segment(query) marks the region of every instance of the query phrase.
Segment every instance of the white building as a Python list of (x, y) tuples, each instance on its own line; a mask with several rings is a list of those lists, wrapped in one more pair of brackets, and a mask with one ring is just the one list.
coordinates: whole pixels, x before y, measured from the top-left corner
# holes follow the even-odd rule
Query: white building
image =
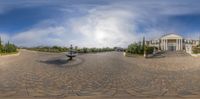
[(187, 47), (197, 46), (199, 44), (199, 40), (187, 40), (182, 37), (182, 36), (175, 34), (170, 34), (162, 36), (159, 40), (152, 40), (147, 42), (149, 43), (146, 43), (150, 46), (152, 46), (156, 47), (161, 50), (166, 51), (175, 51), (186, 50), (186, 48), (188, 49)]

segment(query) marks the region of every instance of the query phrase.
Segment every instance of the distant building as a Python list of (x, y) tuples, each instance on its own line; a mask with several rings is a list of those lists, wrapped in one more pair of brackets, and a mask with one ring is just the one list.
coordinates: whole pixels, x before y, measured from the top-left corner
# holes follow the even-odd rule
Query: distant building
[(165, 35), (160, 38), (156, 40), (154, 40), (146, 41), (146, 45), (157, 47), (159, 50), (168, 51), (175, 51), (186, 50), (191, 49), (192, 46), (196, 46), (199, 45), (200, 41), (198, 40), (190, 40), (186, 39), (179, 35), (175, 34), (167, 34), (169, 35)]

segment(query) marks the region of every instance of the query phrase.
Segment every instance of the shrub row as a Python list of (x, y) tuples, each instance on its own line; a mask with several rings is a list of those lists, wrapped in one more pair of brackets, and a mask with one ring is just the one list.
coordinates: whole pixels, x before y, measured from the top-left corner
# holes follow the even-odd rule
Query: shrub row
[(109, 47), (105, 48), (81, 48), (77, 49), (77, 52), (80, 53), (92, 53), (103, 52), (114, 51), (114, 49), (112, 48), (107, 48)]
[(154, 47), (147, 47), (146, 50), (147, 55), (148, 54), (152, 54), (154, 50)]
[(68, 51), (68, 48), (64, 47), (55, 46), (51, 47), (46, 47), (48, 46), (44, 47), (38, 47), (30, 48), (26, 48), (29, 50), (39, 51), (44, 52), (56, 52), (54, 53), (64, 52)]
[[(65, 52), (69, 51), (69, 48), (56, 46), (52, 46), (54, 47), (41, 47), (27, 48), (29, 50), (39, 51), (46, 52)], [(112, 48), (107, 48), (109, 47), (105, 48), (89, 48), (83, 47), (85, 48), (79, 48), (76, 47), (72, 49), (78, 52), (76, 53), (92, 53), (101, 52), (114, 51), (114, 49)]]
[(130, 44), (127, 49), (126, 52), (132, 54), (144, 54), (144, 52), (145, 50), (147, 54), (152, 54), (154, 50), (154, 47), (144, 46), (140, 44), (134, 43), (135, 44)]
[(192, 50), (194, 54), (199, 54), (200, 52), (200, 47), (193, 47)]

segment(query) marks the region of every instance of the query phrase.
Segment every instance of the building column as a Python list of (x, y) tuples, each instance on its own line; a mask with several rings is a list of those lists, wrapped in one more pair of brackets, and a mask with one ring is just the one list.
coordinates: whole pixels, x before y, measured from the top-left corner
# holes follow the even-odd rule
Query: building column
[(176, 52), (178, 49), (178, 39), (176, 39)]
[(180, 39), (178, 39), (178, 50), (180, 50)]
[(162, 51), (162, 38), (160, 41), (160, 48)]
[(177, 39), (178, 43), (177, 48), (178, 46), (178, 50), (180, 50), (179, 47), (180, 42), (179, 39)]
[(177, 39), (177, 52), (179, 49), (179, 39)]
[(181, 38), (180, 40), (180, 51), (181, 49)]
[(163, 50), (165, 50), (165, 42), (163, 38)]
[(166, 50), (168, 50), (168, 40), (166, 38)]
[(161, 41), (160, 46), (161, 50), (163, 50), (163, 40), (161, 38), (160, 43)]
[(165, 50), (165, 40), (163, 38), (163, 50)]
[(167, 44), (167, 40), (165, 38), (165, 50), (167, 50), (167, 46), (166, 48)]
[(179, 39), (177, 39), (177, 50), (179, 50)]
[(165, 50), (165, 40), (163, 38), (163, 50)]
[(164, 50), (164, 40), (162, 38), (162, 50)]
[(165, 47), (166, 43), (165, 38), (164, 40), (164, 50), (166, 50), (166, 45)]
[(181, 49), (180, 50), (184, 49), (183, 48), (182, 39), (181, 40)]
[(181, 39), (179, 39), (179, 50), (181, 50)]

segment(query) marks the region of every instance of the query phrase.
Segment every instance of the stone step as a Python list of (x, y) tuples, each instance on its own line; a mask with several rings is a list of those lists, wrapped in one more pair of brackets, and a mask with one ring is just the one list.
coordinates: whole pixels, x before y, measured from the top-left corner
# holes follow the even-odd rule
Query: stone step
[(170, 57), (182, 57), (191, 56), (189, 54), (184, 51), (164, 51), (166, 52), (162, 51), (164, 52), (160, 52), (153, 56), (153, 58), (157, 58)]

